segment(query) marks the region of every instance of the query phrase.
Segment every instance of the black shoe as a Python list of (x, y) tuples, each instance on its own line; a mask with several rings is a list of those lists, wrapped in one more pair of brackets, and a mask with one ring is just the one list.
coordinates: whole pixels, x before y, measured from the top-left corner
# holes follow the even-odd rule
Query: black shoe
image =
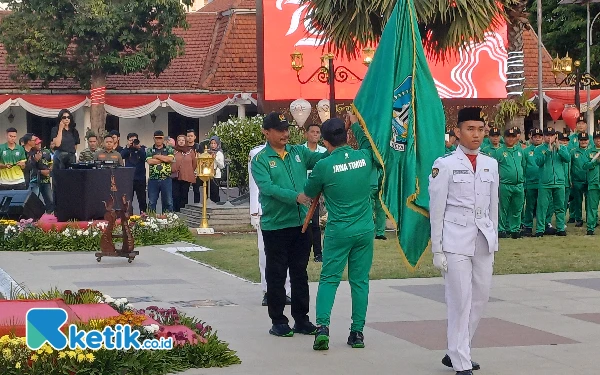
[(329, 338), (329, 330), (327, 326), (321, 326), (319, 327), (318, 327), (313, 345), (313, 349), (316, 350), (328, 350)]
[(458, 371), (457, 370), (456, 375), (471, 375), (473, 374), (472, 370), (464, 370), (462, 371)]
[(365, 347), (364, 340), (364, 336), (362, 332), (351, 331), (349, 336), (348, 339), (347, 344), (351, 346), (353, 348), (363, 348)]
[(595, 235), (594, 234), (594, 231), (592, 231), (588, 230), (586, 234), (586, 235), (591, 236)]
[(567, 236), (567, 235), (566, 231), (558, 231), (556, 234), (556, 236)]
[(375, 239), (380, 240), (387, 240), (387, 237), (384, 235), (379, 235), (375, 237)]
[(554, 235), (558, 232), (557, 231), (555, 228), (551, 227), (547, 227), (544, 233), (545, 234), (550, 235)]
[[(442, 360), (442, 364), (443, 364), (448, 367), (453, 367), (452, 362), (449, 356), (447, 354)], [(477, 362), (471, 361), (473, 370), (478, 370), (480, 369), (480, 365)]]
[(569, 218), (568, 223), (575, 223), (575, 219), (573, 218)]
[(522, 236), (520, 232), (515, 232), (511, 233), (511, 238), (514, 239), (518, 239), (522, 238)]
[(315, 255), (314, 260), (314, 262), (319, 263), (323, 262), (322, 261), (322, 255)]
[(266, 292), (263, 296), (262, 302), (262, 306), (268, 306), (267, 297)]
[(582, 227), (583, 225), (583, 221), (579, 220), (581, 221), (577, 221), (575, 227)]
[(292, 301), (290, 296), (286, 296), (286, 303), (284, 304), (288, 305), (291, 305)]
[(544, 235), (544, 233), (537, 233), (536, 232), (535, 237), (543, 237)]
[(291, 337), (294, 335), (294, 331), (290, 328), (288, 324), (274, 324), (270, 330), (269, 331), (270, 334), (275, 336), (282, 337)]
[(533, 237), (532, 228), (524, 228), (523, 231), (523, 236), (528, 237), (532, 237), (532, 235)]
[(308, 335), (314, 335), (317, 333), (317, 329), (318, 329), (314, 324), (309, 321), (305, 321), (300, 323), (296, 322), (293, 329), (293, 332), (296, 333)]
[(508, 238), (508, 236), (506, 232), (499, 232), (499, 233), (498, 237), (501, 238)]

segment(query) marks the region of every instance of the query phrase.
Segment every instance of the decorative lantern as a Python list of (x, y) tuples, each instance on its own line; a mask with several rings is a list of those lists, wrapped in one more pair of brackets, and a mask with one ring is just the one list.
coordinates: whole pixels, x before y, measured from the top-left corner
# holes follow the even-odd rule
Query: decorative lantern
[(578, 109), (574, 106), (569, 106), (564, 109), (562, 113), (562, 117), (565, 122), (570, 129), (573, 130), (575, 129), (577, 121), (579, 117), (580, 113)]
[(374, 55), (375, 51), (373, 48), (369, 47), (363, 49), (363, 64), (368, 67), (369, 67), (373, 60)]
[(311, 104), (307, 100), (303, 99), (297, 99), (291, 103), (290, 108), (291, 113), (296, 122), (299, 127), (303, 127), (310, 115), (312, 108)]
[(291, 57), (291, 65), (293, 69), (297, 72), (298, 72), (303, 69), (303, 54), (300, 52), (296, 51), (290, 55)]
[(327, 99), (323, 99), (318, 102), (317, 107), (319, 118), (320, 118), (322, 123), (329, 119), (330, 119), (330, 101)]
[(547, 106), (551, 117), (555, 122), (559, 119), (565, 107), (565, 103), (559, 100), (555, 99), (551, 100), (550, 100)]
[(215, 172), (214, 165), (214, 156), (210, 154), (205, 150), (203, 154), (197, 155), (197, 168), (196, 172), (198, 177), (203, 181), (204, 192), (202, 212), (202, 218), (201, 227), (197, 229), (198, 234), (214, 234), (214, 230), (208, 226), (207, 211), (207, 205), (208, 187), (210, 179), (214, 177)]

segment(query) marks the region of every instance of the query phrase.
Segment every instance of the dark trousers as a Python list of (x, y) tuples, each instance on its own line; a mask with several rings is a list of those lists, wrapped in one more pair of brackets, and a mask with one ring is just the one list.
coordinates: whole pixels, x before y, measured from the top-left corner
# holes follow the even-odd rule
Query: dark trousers
[(138, 204), (140, 211), (141, 212), (145, 212), (147, 211), (146, 188), (146, 184), (145, 180), (134, 180), (133, 183), (133, 187), (132, 200), (134, 193), (137, 198)]
[(319, 221), (320, 217), (319, 213), (320, 209), (320, 203), (317, 205), (312, 217), (311, 230), (311, 241), (313, 253), (314, 257), (318, 256), (322, 256), (322, 245), (321, 230)]
[(291, 288), (291, 310), (292, 316), (297, 323), (308, 321), (309, 303), (309, 292), (307, 268), (310, 252), (310, 237), (308, 233), (301, 233), (302, 227), (292, 227), (276, 230), (262, 230), (266, 259), (266, 268), (265, 272), (268, 294), (268, 312), (273, 324), (286, 324), (290, 321), (284, 314), (286, 299), (285, 284), (289, 268)]
[(209, 188), (208, 186), (209, 192), (209, 198), (212, 202), (216, 203), (220, 202), (220, 194), (219, 183), (220, 179), (211, 179), (209, 183)]
[(149, 210), (156, 213), (156, 208), (159, 196), (160, 194), (162, 206), (162, 213), (169, 212), (173, 211), (172, 188), (172, 179), (170, 178), (160, 180), (150, 179), (148, 182)]
[(201, 188), (203, 185), (203, 181), (199, 178), (197, 178), (195, 183), (193, 185), (192, 183), (193, 191), (194, 203), (196, 204), (200, 203), (201, 199)]
[(173, 206), (175, 212), (180, 212), (180, 209), (185, 207), (188, 201), (190, 182), (184, 181), (177, 179), (173, 179), (173, 187), (172, 185), (173, 193)]

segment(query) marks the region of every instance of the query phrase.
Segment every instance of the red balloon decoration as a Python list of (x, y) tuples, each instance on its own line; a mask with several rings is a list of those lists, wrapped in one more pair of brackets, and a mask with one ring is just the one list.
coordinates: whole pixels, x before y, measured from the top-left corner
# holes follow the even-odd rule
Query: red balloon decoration
[(575, 129), (577, 121), (579, 117), (580, 113), (578, 109), (574, 106), (570, 106), (572, 107), (567, 107), (563, 110), (562, 115), (562, 117), (565, 122), (570, 129), (573, 130)]
[(547, 106), (549, 112), (551, 117), (554, 121), (557, 121), (560, 117), (563, 111), (565, 106), (565, 102), (555, 99), (551, 100), (550, 100)]

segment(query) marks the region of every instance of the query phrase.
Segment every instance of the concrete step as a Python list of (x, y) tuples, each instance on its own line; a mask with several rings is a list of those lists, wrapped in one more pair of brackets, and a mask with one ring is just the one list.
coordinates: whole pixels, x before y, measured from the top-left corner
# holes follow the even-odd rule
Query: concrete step
[[(249, 214), (249, 207), (233, 208), (219, 208), (207, 207), (207, 213), (217, 213), (225, 215), (232, 215)], [(202, 206), (188, 205), (180, 211), (184, 213), (191, 213), (195, 212), (202, 213)]]

